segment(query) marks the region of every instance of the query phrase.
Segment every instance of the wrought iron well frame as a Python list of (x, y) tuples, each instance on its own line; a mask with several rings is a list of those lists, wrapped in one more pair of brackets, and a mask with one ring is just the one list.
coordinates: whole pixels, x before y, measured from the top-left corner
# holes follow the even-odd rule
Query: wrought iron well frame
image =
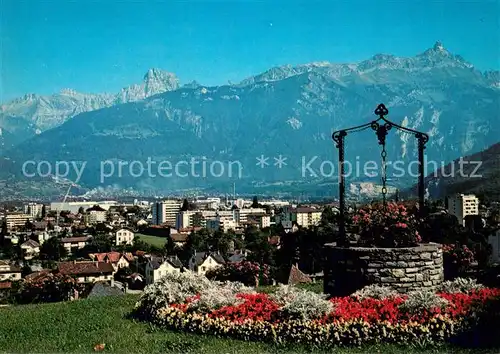
[(414, 135), (417, 140), (418, 146), (419, 173), (418, 182), (419, 211), (423, 212), (425, 200), (424, 175), (425, 171), (424, 160), (424, 151), (429, 140), (429, 136), (422, 132), (401, 126), (388, 120), (386, 117), (389, 112), (384, 104), (379, 104), (374, 112), (379, 118), (366, 124), (336, 131), (332, 134), (332, 138), (336, 144), (339, 154), (339, 195), (340, 211), (339, 230), (341, 240), (346, 240), (345, 217), (345, 155), (345, 138), (347, 134), (363, 130), (370, 128), (376, 132), (379, 143), (383, 148), (381, 155), (383, 160), (382, 191), (384, 207), (386, 205), (387, 185), (386, 168), (385, 159), (387, 155), (385, 148), (385, 142), (388, 131), (394, 128), (407, 133)]

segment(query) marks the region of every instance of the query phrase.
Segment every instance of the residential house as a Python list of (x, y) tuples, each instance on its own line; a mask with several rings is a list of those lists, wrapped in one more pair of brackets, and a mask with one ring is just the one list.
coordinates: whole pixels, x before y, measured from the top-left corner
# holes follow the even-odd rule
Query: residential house
[(21, 268), (18, 267), (13, 265), (6, 261), (2, 260), (0, 260), (0, 282), (5, 281), (14, 281), (21, 280)]
[(70, 254), (76, 250), (81, 249), (90, 244), (92, 237), (88, 236), (81, 236), (79, 237), (72, 237), (64, 238), (60, 241), (63, 246), (68, 252), (68, 254)]
[(38, 222), (34, 222), (33, 225), (35, 231), (48, 231), (48, 223), (45, 221), (40, 221)]
[(171, 234), (170, 237), (176, 247), (181, 248), (185, 245), (189, 237), (189, 234), (185, 233), (173, 233), (175, 234)]
[(33, 259), (35, 257), (39, 255), (40, 251), (40, 244), (32, 239), (28, 239), (28, 240), (20, 245), (23, 254), (23, 258), (27, 260)]
[(225, 261), (222, 256), (218, 253), (208, 252), (196, 252), (189, 261), (189, 270), (198, 274), (204, 275), (208, 271), (224, 265)]
[(46, 241), (52, 237), (52, 235), (47, 231), (34, 231), (31, 236), (33, 238), (41, 245)]
[(139, 228), (140, 227), (144, 227), (148, 225), (148, 222), (146, 220), (142, 219), (141, 219), (136, 222), (136, 226)]
[(176, 257), (169, 257), (165, 258), (153, 257), (150, 259), (146, 265), (145, 273), (146, 275), (146, 284), (152, 284), (163, 276), (174, 273), (181, 273), (183, 266), (179, 259), (175, 256)]
[(95, 261), (111, 263), (116, 271), (121, 268), (127, 268), (131, 265), (129, 264), (134, 261), (134, 259), (131, 253), (126, 253), (122, 254), (119, 252), (109, 252), (107, 253), (95, 253), (89, 254), (89, 258)]
[(99, 281), (106, 281), (114, 285), (113, 278), (115, 270), (112, 264), (107, 262), (89, 261), (70, 261), (68, 262), (59, 262), (57, 270), (60, 274), (72, 276), (76, 278), (77, 282), (82, 283), (93, 283)]
[(250, 251), (246, 250), (247, 249), (244, 249), (240, 250), (235, 250), (232, 255), (228, 258), (228, 261), (232, 263), (236, 263), (241, 262), (246, 260)]
[(117, 246), (122, 245), (133, 245), (134, 236), (135, 236), (134, 232), (126, 228), (122, 228), (114, 232), (114, 239), (115, 243)]

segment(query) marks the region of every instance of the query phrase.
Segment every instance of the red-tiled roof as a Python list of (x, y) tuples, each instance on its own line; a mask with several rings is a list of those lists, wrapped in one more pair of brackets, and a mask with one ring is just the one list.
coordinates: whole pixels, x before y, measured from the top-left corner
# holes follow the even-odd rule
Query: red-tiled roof
[(111, 263), (104, 262), (85, 261), (81, 262), (60, 262), (58, 265), (58, 270), (60, 274), (67, 275), (77, 275), (94, 274), (113, 273), (114, 269)]
[(134, 257), (131, 252), (125, 252), (123, 255), (128, 262), (131, 262), (135, 260)]
[(104, 261), (105, 257), (106, 257), (106, 253), (91, 253), (90, 255), (89, 253), (89, 258), (91, 258), (93, 260), (101, 262)]
[(25, 280), (35, 280), (40, 277), (44, 277), (51, 272), (49, 271), (51, 270), (43, 270), (41, 271), (35, 272), (27, 275), (25, 276)]
[(0, 282), (0, 290), (5, 289), (10, 289), (12, 287), (12, 283), (10, 282)]
[(97, 253), (89, 254), (89, 257), (93, 260), (100, 262), (103, 262), (108, 261), (112, 263), (116, 263), (120, 260), (121, 256), (121, 253), (117, 252), (111, 252), (107, 253)]
[(178, 232), (181, 233), (189, 233), (194, 231), (198, 231), (202, 229), (202, 227), (195, 227), (191, 226), (193, 227), (187, 227), (178, 229)]
[(28, 240), (21, 245), (22, 246), (28, 246), (34, 248), (40, 247), (40, 244), (37, 242), (31, 239)]
[(90, 240), (92, 238), (88, 236), (82, 236), (80, 237), (76, 237), (62, 238), (61, 241), (63, 243), (71, 243), (86, 242)]
[(111, 262), (113, 263), (117, 263), (119, 261), (121, 257), (121, 253), (117, 252), (110, 252), (106, 254), (106, 258)]
[(184, 233), (179, 233), (177, 234), (173, 234), (170, 236), (173, 242), (186, 242), (188, 240), (189, 236), (188, 234)]

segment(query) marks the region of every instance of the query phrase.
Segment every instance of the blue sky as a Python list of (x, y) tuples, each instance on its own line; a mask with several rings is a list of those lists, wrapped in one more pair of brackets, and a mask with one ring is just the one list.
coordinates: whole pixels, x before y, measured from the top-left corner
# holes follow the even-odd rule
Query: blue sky
[(184, 84), (195, 79), (205, 85), (225, 84), (229, 80), (235, 82), (277, 65), (306, 63), (314, 61), (353, 62), (364, 60), (378, 53), (388, 53), (402, 56), (412, 56), (430, 47), (439, 39), (449, 51), (461, 55), (481, 70), (498, 70), (500, 66), (500, 2), (496, 0), (458, 1), (449, 0), (435, 1), (396, 0), (392, 1), (309, 1), (305, 2), (277, 1), (136, 1), (0, 0), (0, 46), (1, 60), (0, 103), (27, 93), (51, 94), (65, 88), (72, 88), (84, 92), (114, 92), (130, 84), (140, 82), (148, 68), (154, 67), (174, 72)]

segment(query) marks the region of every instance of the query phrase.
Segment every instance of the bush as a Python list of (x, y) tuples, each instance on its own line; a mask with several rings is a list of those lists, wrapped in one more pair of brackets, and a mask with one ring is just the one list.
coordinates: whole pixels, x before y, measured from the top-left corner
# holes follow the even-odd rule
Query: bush
[(386, 208), (381, 205), (371, 205), (365, 208), (360, 209), (352, 218), (352, 224), (360, 236), (359, 241), (360, 245), (367, 247), (411, 247), (416, 245), (421, 242), (421, 238), (417, 230), (418, 225), (415, 216), (410, 214), (404, 205), (399, 205), (395, 203), (388, 203)]
[(314, 293), (306, 290), (299, 289), (293, 286), (285, 285), (280, 285), (278, 289), (271, 297), (277, 304), (281, 306), (280, 311), (283, 317), (301, 320), (308, 320), (321, 317), (329, 313), (333, 310), (333, 306), (332, 302), (326, 300), (327, 295)]
[(194, 310), (200, 312), (209, 312), (225, 306), (230, 306), (237, 305), (243, 302), (237, 295), (242, 294), (255, 293), (254, 289), (246, 287), (241, 283), (235, 282), (227, 282), (223, 283), (219, 282), (214, 282), (208, 288), (202, 289), (200, 293), (192, 300), (189, 303), (187, 308), (190, 310)]
[(150, 315), (157, 310), (172, 304), (184, 303), (186, 299), (194, 297), (211, 286), (210, 281), (204, 276), (189, 272), (185, 272), (183, 273), (169, 273), (154, 283), (147, 286), (136, 304), (136, 308), (147, 309)]
[(26, 280), (21, 283), (15, 295), (16, 302), (21, 304), (34, 303), (56, 302), (68, 300), (83, 292), (84, 288), (83, 284), (78, 284), (76, 280), (70, 276), (51, 273), (44, 273), (34, 278)]
[(426, 290), (424, 291), (413, 291), (409, 293), (406, 300), (400, 305), (400, 309), (411, 314), (417, 314), (423, 310), (427, 310), (428, 311), (436, 308), (443, 309), (448, 305), (448, 301), (435, 293), (431, 291)]
[(398, 295), (397, 291), (389, 287), (382, 286), (375, 284), (366, 286), (352, 294), (352, 296), (362, 300), (367, 298), (371, 298), (380, 300), (388, 298), (392, 298)]
[(475, 260), (475, 256), (473, 251), (466, 245), (457, 244), (444, 244), (442, 250), (443, 248), (443, 257), (444, 269), (446, 278), (455, 278), (459, 274), (467, 270), (470, 266)]
[(444, 281), (438, 289), (439, 292), (448, 293), (467, 293), (473, 290), (477, 290), (485, 287), (482, 285), (477, 283), (476, 279), (466, 278), (460, 278), (460, 277), (450, 281)]

